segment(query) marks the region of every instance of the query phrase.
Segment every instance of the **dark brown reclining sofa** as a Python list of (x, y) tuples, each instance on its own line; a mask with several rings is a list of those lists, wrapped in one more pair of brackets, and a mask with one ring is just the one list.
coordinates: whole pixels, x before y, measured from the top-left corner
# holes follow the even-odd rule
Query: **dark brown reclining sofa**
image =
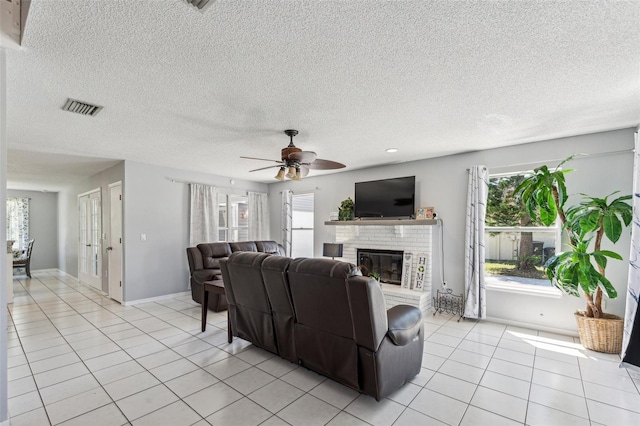
[(220, 263), (229, 305), (230, 324), (233, 335), (245, 339), (262, 348), (324, 375), (379, 400), (387, 396), (418, 374), (421, 368), (424, 340), (423, 313), (417, 308), (401, 304), (386, 311), (383, 293), (375, 280), (358, 274), (353, 264), (327, 259), (296, 259), (259, 253), (234, 253)]
[[(203, 293), (202, 283), (211, 280), (222, 279), (219, 261), (227, 258), (234, 252), (242, 251), (259, 252), (281, 255), (285, 254), (284, 249), (281, 245), (274, 241), (247, 241), (243, 242), (219, 242), (198, 244), (197, 247), (191, 247), (187, 248), (187, 255), (190, 272), (190, 279), (192, 298), (197, 303), (202, 303)], [(208, 300), (209, 309), (217, 312), (227, 309), (228, 304), (225, 295), (211, 294)]]

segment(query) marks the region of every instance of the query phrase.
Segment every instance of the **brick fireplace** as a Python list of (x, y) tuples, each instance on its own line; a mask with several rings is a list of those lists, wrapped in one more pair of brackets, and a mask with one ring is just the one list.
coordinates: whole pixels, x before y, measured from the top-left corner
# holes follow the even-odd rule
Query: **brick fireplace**
[(433, 226), (412, 224), (408, 225), (386, 225), (381, 222), (371, 224), (370, 220), (366, 225), (362, 224), (353, 225), (330, 223), (336, 224), (335, 241), (343, 244), (343, 260), (359, 265), (357, 250), (367, 250), (365, 249), (411, 253), (414, 255), (411, 267), (412, 287), (414, 283), (417, 264), (417, 255), (424, 252), (427, 256), (427, 262), (425, 268), (424, 291), (405, 289), (393, 284), (382, 284), (383, 290), (388, 307), (394, 306), (398, 304), (408, 304), (419, 307), (425, 313), (431, 306), (432, 268), (432, 230)]
[(403, 256), (404, 251), (392, 250), (369, 249), (357, 248), (357, 264), (361, 269), (364, 275), (370, 272), (378, 273), (382, 283), (401, 285)]

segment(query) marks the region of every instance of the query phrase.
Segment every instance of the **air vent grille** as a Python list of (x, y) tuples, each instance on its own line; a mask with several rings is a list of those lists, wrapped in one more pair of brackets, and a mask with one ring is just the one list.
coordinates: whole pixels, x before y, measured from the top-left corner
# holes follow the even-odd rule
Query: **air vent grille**
[(103, 107), (71, 99), (68, 99), (62, 109), (67, 111), (84, 115), (94, 116), (101, 111)]
[(201, 10), (211, 1), (209, 0), (186, 0), (186, 2), (196, 7)]

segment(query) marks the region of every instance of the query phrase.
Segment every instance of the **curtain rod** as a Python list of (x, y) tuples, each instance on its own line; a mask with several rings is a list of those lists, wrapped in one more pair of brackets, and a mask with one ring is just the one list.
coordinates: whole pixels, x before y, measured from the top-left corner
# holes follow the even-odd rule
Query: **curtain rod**
[[(316, 191), (321, 189), (318, 187), (311, 187), (313, 188), (298, 189), (295, 191), (291, 190), (293, 194), (298, 194), (307, 192), (311, 192)], [(281, 194), (285, 191), (280, 191), (277, 193)]]
[(194, 184), (198, 184), (211, 186), (220, 189), (228, 190), (246, 195), (250, 192), (265, 193), (265, 192), (256, 191), (252, 191), (246, 190), (230, 187), (219, 186), (211, 183), (195, 182), (181, 180), (169, 177), (166, 177), (169, 181), (173, 183)]
[[(636, 151), (633, 149), (625, 149), (627, 150), (622, 150), (606, 152), (596, 153), (588, 154), (590, 153), (580, 153), (575, 155), (573, 159), (582, 159), (588, 157), (597, 157), (613, 155), (624, 153), (632, 153)], [(559, 159), (541, 160), (537, 161), (522, 163), (508, 165), (504, 165), (489, 167), (491, 169), (497, 169), (511, 167), (532, 165), (536, 164), (545, 163), (555, 162), (560, 163), (567, 158), (561, 158)], [(471, 169), (467, 168), (466, 170), (468, 171)]]

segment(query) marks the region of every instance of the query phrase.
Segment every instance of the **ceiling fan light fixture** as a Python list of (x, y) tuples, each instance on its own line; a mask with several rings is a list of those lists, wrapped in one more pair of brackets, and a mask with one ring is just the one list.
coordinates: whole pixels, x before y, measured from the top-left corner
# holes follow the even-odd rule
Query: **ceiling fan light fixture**
[(296, 168), (296, 171), (295, 176), (291, 179), (297, 181), (301, 180), (301, 172), (299, 168)]
[(344, 164), (330, 160), (318, 159), (316, 153), (312, 151), (304, 151), (293, 144), (293, 137), (298, 134), (298, 130), (288, 129), (283, 132), (290, 137), (290, 141), (289, 145), (281, 150), (281, 156), (280, 160), (273, 160), (262, 158), (243, 156), (239, 158), (272, 162), (274, 162), (278, 164), (251, 170), (248, 172), (254, 172), (269, 169), (273, 167), (278, 167), (279, 171), (274, 178), (279, 181), (284, 181), (285, 179), (300, 180), (309, 174), (309, 169), (326, 170), (338, 169), (346, 167)]
[(394, 153), (398, 152), (398, 149), (396, 148), (390, 148), (386, 149), (386, 152), (389, 153)]

